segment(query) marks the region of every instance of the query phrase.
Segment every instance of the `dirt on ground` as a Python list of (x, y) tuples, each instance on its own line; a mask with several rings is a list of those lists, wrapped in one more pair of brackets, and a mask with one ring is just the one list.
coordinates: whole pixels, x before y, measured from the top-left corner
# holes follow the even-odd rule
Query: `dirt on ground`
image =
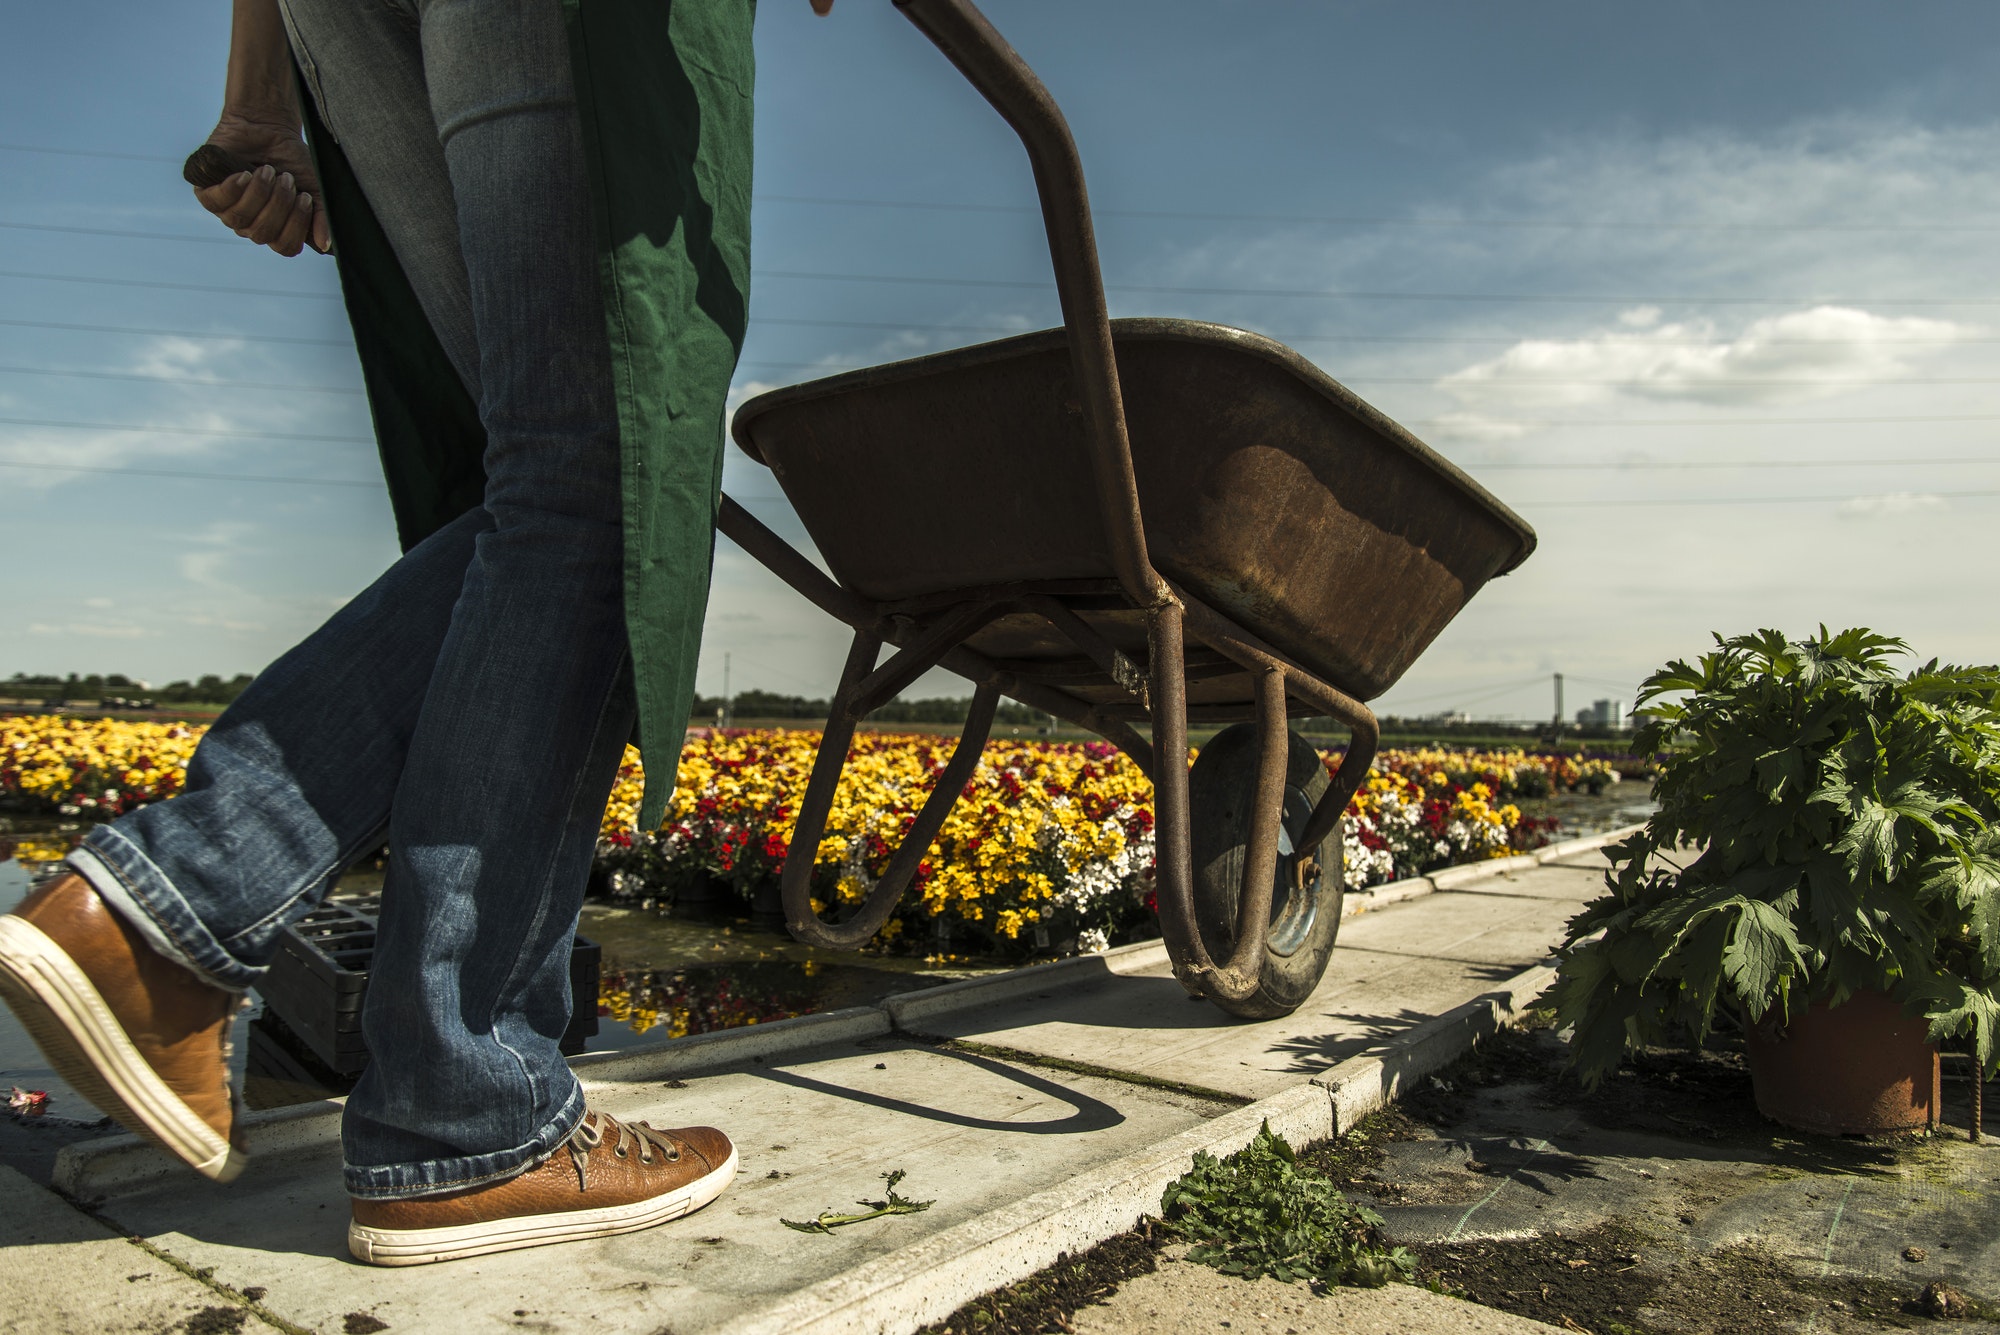
[(943, 1321), (924, 1328), (920, 1335), (1038, 1335), (1044, 1332), (1066, 1332), (1077, 1309), (1105, 1300), (1125, 1280), (1157, 1270), (1160, 1251), (1168, 1244), (1167, 1234), (1154, 1219), (1145, 1219), (1137, 1230), (1111, 1239), (1075, 1257), (1064, 1255), (1052, 1266), (1035, 1275), (968, 1303)]
[[(2000, 1304), (1963, 1278), (1990, 1274), (1989, 1242), (2000, 1235), (1993, 1163), (1959, 1131), (1878, 1139), (1808, 1137), (1767, 1122), (1757, 1113), (1741, 1049), (1725, 1035), (1705, 1048), (1641, 1051), (1595, 1090), (1585, 1091), (1564, 1071), (1566, 1048), (1545, 1028), (1500, 1033), (1341, 1137), (1304, 1148), (1299, 1161), (1386, 1217), (1388, 1239), (1410, 1247), (1422, 1287), (1567, 1330), (1600, 1335), (1846, 1335), (1920, 1329), (2000, 1333)], [(1078, 1308), (1102, 1301), (1125, 1279), (1154, 1270), (1168, 1231), (1149, 1219), (1145, 1227), (969, 1305), (929, 1330), (960, 1335), (1067, 1331)]]
[[(1940, 1151), (1969, 1149), (1957, 1132), (1878, 1139), (1806, 1137), (1770, 1123), (1757, 1112), (1742, 1052), (1725, 1038), (1711, 1049), (1641, 1051), (1595, 1090), (1585, 1091), (1564, 1070), (1566, 1052), (1558, 1038), (1545, 1031), (1504, 1031), (1340, 1139), (1313, 1148), (1305, 1158), (1389, 1216), (1389, 1236), (1405, 1242), (1419, 1259), (1417, 1281), (1427, 1287), (1566, 1329), (1617, 1335), (1815, 1331), (1831, 1335), (1928, 1327), (1935, 1320), (1954, 1320), (1957, 1330), (1999, 1329), (2000, 1312), (1990, 1300), (1928, 1276), (1924, 1263), (1940, 1260), (1921, 1245), (1905, 1247), (1887, 1274), (1839, 1273), (1827, 1261), (1807, 1267), (1760, 1244), (1756, 1236), (1703, 1246), (1703, 1229), (1731, 1209), (1730, 1184), (1804, 1190), (1816, 1177), (1845, 1205), (1853, 1186), (1954, 1174)], [(1422, 1209), (1459, 1202), (1487, 1203), (1510, 1179), (1531, 1181), (1555, 1209), (1567, 1187), (1632, 1197), (1634, 1209), (1581, 1227), (1515, 1228), (1521, 1214), (1489, 1221), (1469, 1236), (1397, 1238), (1398, 1223), (1439, 1217)], [(1576, 1146), (1639, 1147), (1658, 1165), (1728, 1165), (1682, 1189), (1677, 1214), (1638, 1208), (1640, 1198), (1666, 1199), (1653, 1170), (1638, 1167), (1628, 1187)], [(1516, 1124), (1575, 1127), (1564, 1145), (1525, 1146), (1494, 1131)], [(1497, 1142), (1521, 1152), (1518, 1161), (1482, 1163)], [(1447, 1170), (1425, 1148), (1459, 1155)], [(1826, 1257), (1841, 1226), (1836, 1213), (1826, 1237)]]

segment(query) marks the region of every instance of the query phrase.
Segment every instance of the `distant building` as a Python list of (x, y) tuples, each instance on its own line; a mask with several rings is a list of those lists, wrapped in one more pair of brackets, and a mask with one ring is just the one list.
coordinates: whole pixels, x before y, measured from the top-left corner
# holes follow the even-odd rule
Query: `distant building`
[(1438, 713), (1422, 716), (1416, 721), (1436, 725), (1459, 725), (1468, 724), (1472, 721), (1470, 713), (1460, 710), (1447, 710)]
[(1622, 731), (1627, 725), (1622, 702), (1606, 699), (1599, 699), (1576, 713), (1576, 724), (1586, 727), (1603, 727)]

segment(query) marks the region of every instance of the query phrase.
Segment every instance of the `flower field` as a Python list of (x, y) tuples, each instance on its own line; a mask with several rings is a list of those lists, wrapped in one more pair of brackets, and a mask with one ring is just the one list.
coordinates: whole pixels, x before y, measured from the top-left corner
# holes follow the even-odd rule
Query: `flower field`
[[(914, 892), (883, 934), (927, 948), (1017, 951), (1050, 946), (1092, 949), (1150, 918), (1153, 827), (1150, 786), (1132, 763), (1109, 744), (994, 740), (920, 868)], [(681, 754), (675, 796), (658, 831), (633, 828), (644, 775), (636, 752), (628, 751), (600, 828), (599, 873), (616, 897), (661, 902), (718, 891), (775, 909), (775, 888), (819, 737), (809, 731), (696, 731)], [(1548, 823), (1523, 818), (1513, 799), (1581, 788), (1596, 791), (1619, 777), (1605, 761), (1507, 752), (1424, 749), (1383, 752), (1345, 819), (1345, 883), (1355, 889), (1442, 866), (1508, 854), (1544, 842)], [(0, 801), (70, 816), (105, 819), (178, 792), (201, 726), (44, 716), (0, 717)], [(815, 894), (821, 907), (858, 902), (879, 877), (953, 748), (951, 738), (870, 733), (859, 735), (815, 861)]]
[(33, 715), (0, 717), (0, 798), (19, 800), (32, 808), (73, 816), (110, 818), (180, 791), (186, 767), (205, 728), (181, 724)]

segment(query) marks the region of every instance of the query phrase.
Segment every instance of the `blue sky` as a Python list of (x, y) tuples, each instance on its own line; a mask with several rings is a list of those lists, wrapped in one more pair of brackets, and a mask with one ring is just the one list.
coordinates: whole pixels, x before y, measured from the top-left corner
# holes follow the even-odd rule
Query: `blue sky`
[[(1378, 709), (1542, 714), (1552, 670), (1570, 674), (1570, 702), (1620, 695), (1665, 657), (1699, 651), (1711, 630), (1869, 623), (1949, 660), (2000, 660), (1988, 571), (2000, 489), (2000, 281), (2000, 11), (1986, 3), (1338, 3), (1333, 0), (995, 0), (988, 10), (1065, 106), (1090, 172), (1114, 313), (1200, 317), (1277, 334), (1466, 467), (1538, 526), (1542, 548), (1520, 573), (1485, 590)], [(155, 679), (259, 669), (393, 560), (395, 548), (329, 260), (284, 260), (236, 241), (194, 208), (175, 166), (214, 121), (228, 6), (206, 3), (6, 5), (0, 67), (0, 457), (0, 671), (122, 671)], [(888, 281), (903, 278), (1043, 282), (1047, 265), (1022, 157), (1002, 126), (885, 0), (843, 0), (821, 21), (799, 0), (764, 0), (759, 21), (758, 273), (739, 393), (1055, 322), (1053, 290)], [(727, 651), (734, 685), (822, 694), (837, 671), (845, 635), (723, 544), (700, 684), (715, 692)], [(804, 540), (768, 476), (734, 456), (726, 485), (789, 535)], [(157, 473), (323, 479), (352, 485), (203, 480)], [(1284, 296), (1144, 291), (1186, 287), (1275, 290)], [(963, 689), (934, 675), (919, 694)]]

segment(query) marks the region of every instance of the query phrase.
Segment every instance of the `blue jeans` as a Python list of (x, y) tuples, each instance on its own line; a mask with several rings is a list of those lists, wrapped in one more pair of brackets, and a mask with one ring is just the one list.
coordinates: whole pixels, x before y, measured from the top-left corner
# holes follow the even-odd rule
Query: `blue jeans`
[(282, 929), (322, 901), (340, 868), (387, 838), (391, 851), (363, 1024), (373, 1058), (347, 1104), (343, 1128), (346, 1183), (352, 1195), (394, 1199), (503, 1179), (541, 1160), (567, 1136), (584, 1111), (580, 1089), (557, 1047), (570, 1015), (568, 957), (602, 811), (635, 717), (621, 584), (620, 458), (609, 344), (597, 282), (582, 144), (558, 0), (284, 0), (292, 41), (309, 84), (458, 372), (473, 392), (488, 434), (484, 504), (423, 541), (302, 644), (271, 665), (215, 724), (194, 755), (183, 794), (94, 831), (70, 861), (157, 948), (227, 989), (252, 987), (272, 959)]

